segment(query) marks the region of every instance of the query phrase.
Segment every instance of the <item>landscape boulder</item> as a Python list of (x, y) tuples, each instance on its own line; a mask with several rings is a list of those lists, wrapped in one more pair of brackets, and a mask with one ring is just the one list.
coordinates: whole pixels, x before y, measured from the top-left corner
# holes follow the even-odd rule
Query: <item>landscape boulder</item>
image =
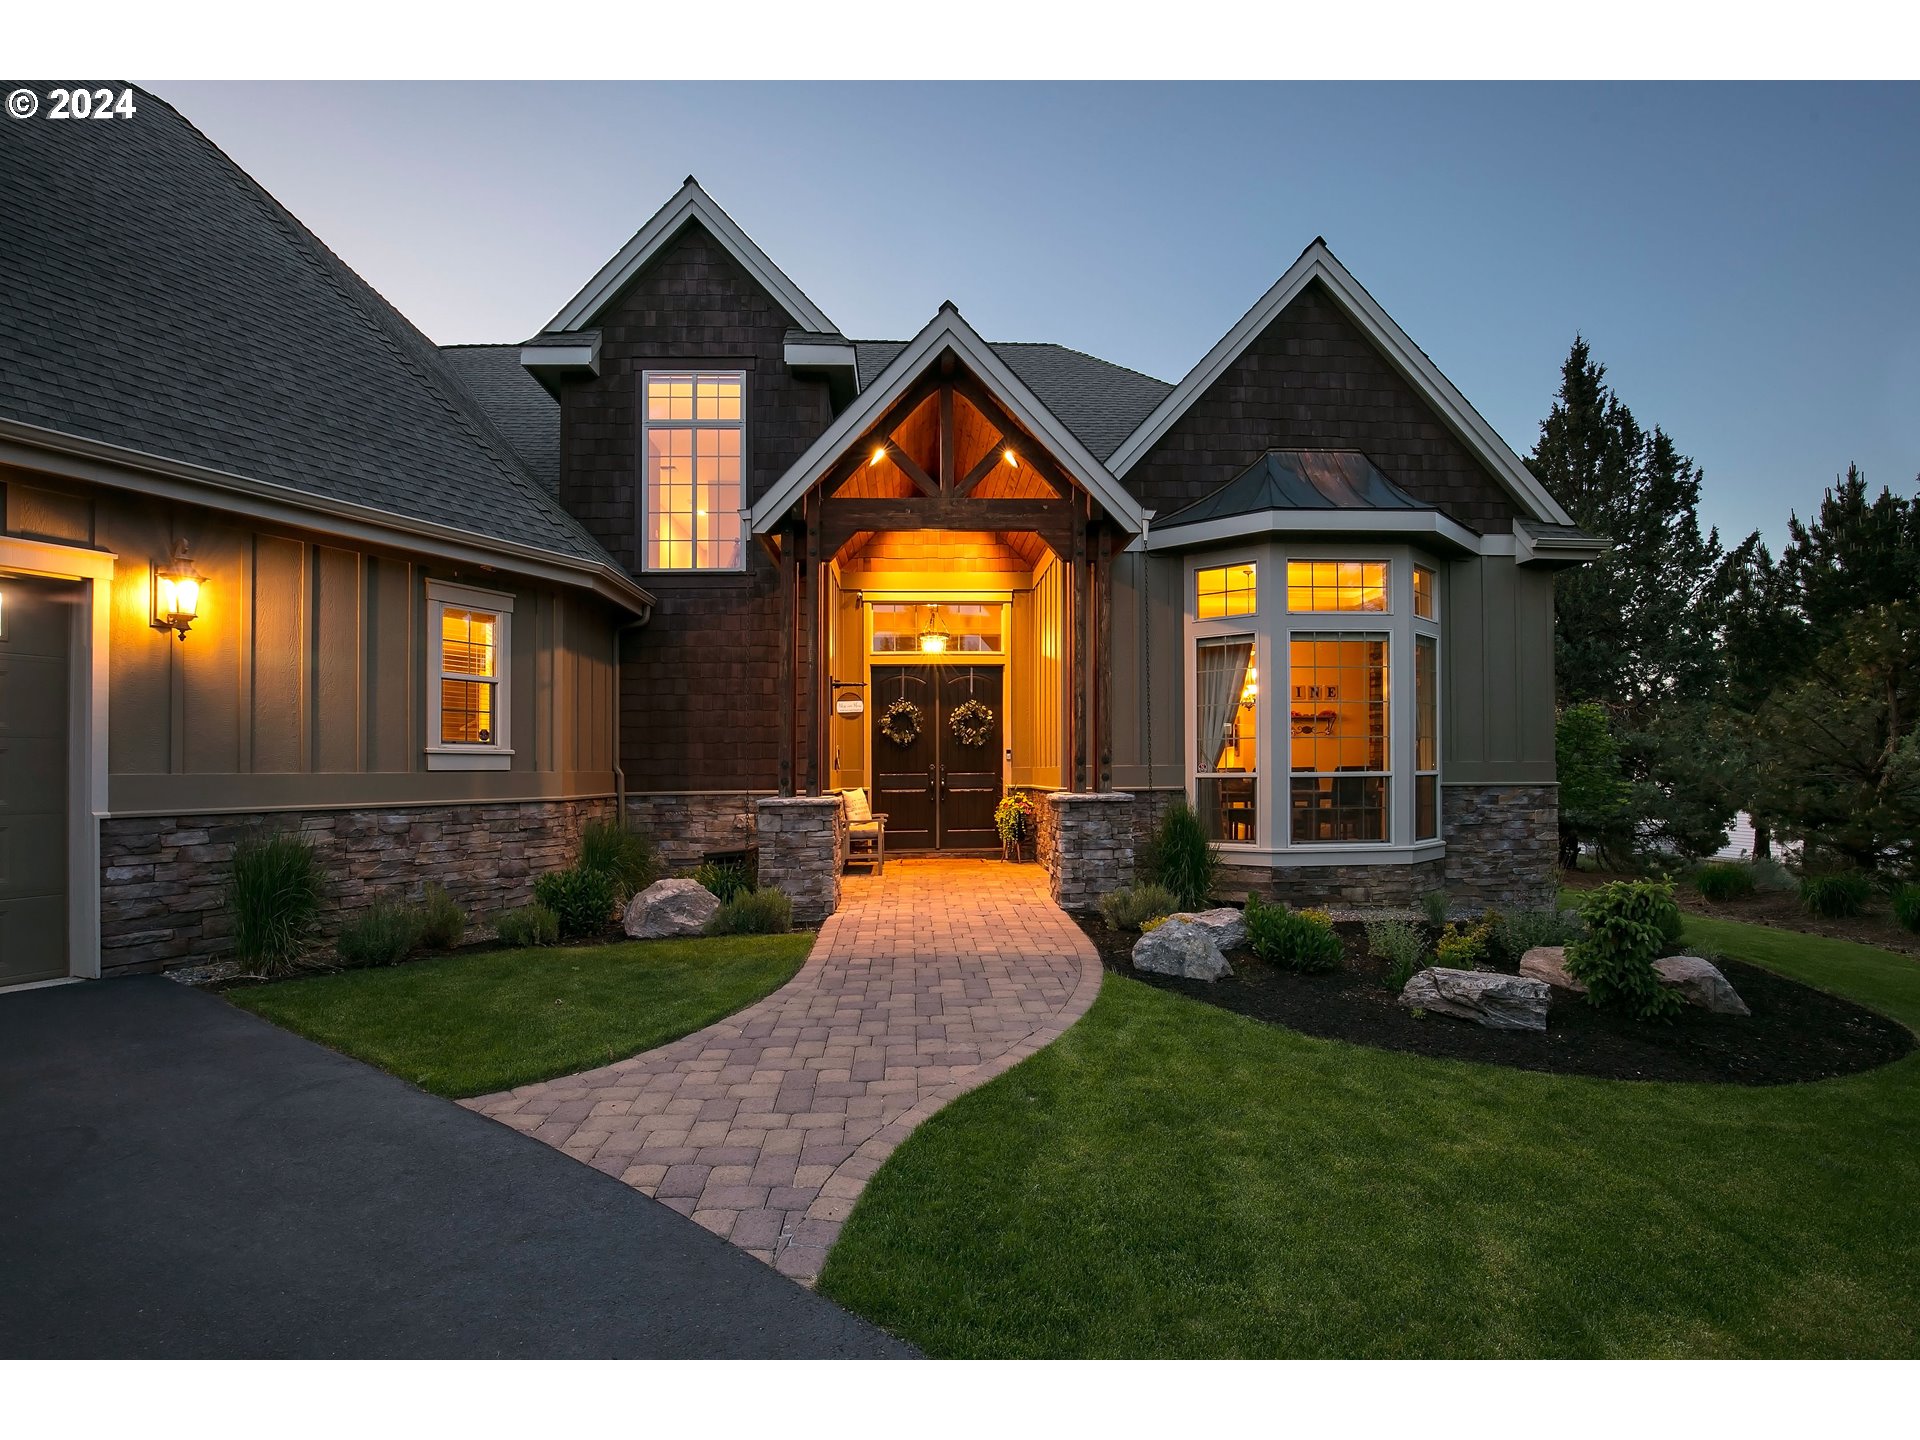
[(1137, 969), (1176, 977), (1212, 981), (1233, 973), (1212, 929), (1193, 920), (1172, 917), (1141, 936), (1132, 951), (1132, 963)]
[(1225, 952), (1244, 947), (1248, 939), (1245, 919), (1242, 910), (1229, 906), (1222, 906), (1199, 912), (1182, 912), (1171, 915), (1169, 919), (1200, 925), (1208, 930), (1221, 951)]
[(625, 935), (637, 939), (658, 939), (700, 935), (719, 907), (720, 901), (696, 880), (682, 878), (671, 878), (658, 881), (633, 896), (624, 911), (623, 926)]
[(1402, 1005), (1468, 1020), (1490, 1029), (1545, 1031), (1551, 986), (1539, 978), (1436, 967), (1420, 971), (1407, 982), (1400, 997)]
[(1702, 958), (1690, 956), (1673, 956), (1656, 959), (1652, 964), (1663, 984), (1676, 989), (1687, 1002), (1716, 1014), (1748, 1016), (1750, 1009), (1734, 988), (1714, 965)]
[(1567, 970), (1565, 960), (1565, 946), (1544, 946), (1530, 949), (1523, 955), (1519, 965), (1519, 972), (1522, 976), (1542, 980), (1551, 985), (1577, 993), (1586, 993), (1587, 987)]

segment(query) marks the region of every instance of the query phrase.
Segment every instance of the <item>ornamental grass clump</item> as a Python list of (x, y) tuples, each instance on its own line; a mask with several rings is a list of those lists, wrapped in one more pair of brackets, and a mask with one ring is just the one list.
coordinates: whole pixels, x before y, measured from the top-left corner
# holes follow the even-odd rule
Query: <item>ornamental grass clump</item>
[(1548, 946), (1565, 946), (1578, 938), (1582, 928), (1577, 911), (1549, 908), (1499, 912), (1493, 922), (1493, 947), (1499, 956), (1516, 962), (1531, 949)]
[(756, 890), (754, 879), (743, 862), (705, 861), (693, 871), (691, 877), (724, 904), (738, 896)]
[(1751, 896), (1755, 889), (1755, 875), (1749, 865), (1726, 862), (1710, 862), (1699, 867), (1692, 876), (1694, 886), (1704, 899), (1717, 903)]
[(1170, 890), (1158, 884), (1141, 883), (1119, 889), (1102, 896), (1098, 903), (1099, 914), (1109, 927), (1117, 931), (1145, 931), (1148, 922), (1161, 919), (1180, 909), (1178, 899)]
[(1149, 845), (1140, 857), (1144, 879), (1164, 887), (1174, 895), (1181, 910), (1206, 909), (1211, 901), (1220, 865), (1219, 852), (1208, 838), (1201, 820), (1190, 804), (1183, 799), (1176, 802), (1162, 814)]
[(606, 874), (613, 883), (616, 903), (621, 903), (652, 883), (658, 873), (658, 865), (652, 841), (646, 834), (614, 820), (595, 820), (587, 823), (582, 829), (576, 867)]
[(1618, 1010), (1641, 1019), (1666, 1018), (1678, 1012), (1684, 1003), (1676, 992), (1662, 985), (1652, 961), (1678, 938), (1682, 919), (1669, 882), (1618, 881), (1590, 891), (1581, 904), (1581, 915), (1588, 934), (1567, 947), (1565, 958), (1568, 972), (1587, 987), (1587, 1000), (1599, 1008)]
[(343, 965), (354, 967), (394, 965), (405, 958), (421, 940), (424, 918), (421, 910), (402, 901), (380, 897), (341, 928), (335, 942), (336, 953)]
[(1285, 969), (1309, 973), (1330, 971), (1341, 967), (1343, 948), (1329, 916), (1323, 911), (1289, 909), (1284, 903), (1268, 907), (1250, 893), (1245, 910), (1249, 946), (1260, 959)]
[(1387, 962), (1389, 982), (1397, 989), (1402, 988), (1415, 973), (1424, 967), (1427, 951), (1425, 938), (1419, 927), (1409, 921), (1398, 919), (1384, 919), (1366, 922), (1365, 931), (1370, 956)]
[(777, 888), (740, 892), (723, 904), (708, 923), (707, 933), (711, 935), (752, 935), (788, 933), (792, 928), (792, 906), (790, 898)]
[(235, 846), (224, 897), (232, 929), (235, 958), (256, 974), (281, 975), (295, 968), (316, 927), (325, 883), (314, 847), (294, 835), (283, 834), (244, 839)]
[(1449, 898), (1444, 890), (1437, 889), (1423, 893), (1418, 903), (1427, 922), (1436, 931), (1443, 929), (1447, 924), (1450, 908)]
[(546, 906), (538, 903), (500, 913), (494, 920), (496, 935), (503, 944), (514, 948), (556, 945), (560, 936), (559, 917)]
[(561, 939), (571, 940), (595, 936), (607, 930), (618, 902), (616, 880), (604, 871), (577, 865), (568, 869), (543, 874), (534, 883), (534, 896), (537, 902), (552, 911), (557, 918)]
[(430, 883), (425, 887), (418, 910), (420, 925), (420, 943), (434, 949), (451, 949), (464, 939), (467, 923), (466, 913), (445, 888), (436, 883)]
[(1833, 919), (1857, 917), (1862, 914), (1872, 891), (1871, 883), (1866, 876), (1856, 872), (1835, 872), (1804, 876), (1800, 882), (1800, 897), (1803, 909), (1815, 917)]

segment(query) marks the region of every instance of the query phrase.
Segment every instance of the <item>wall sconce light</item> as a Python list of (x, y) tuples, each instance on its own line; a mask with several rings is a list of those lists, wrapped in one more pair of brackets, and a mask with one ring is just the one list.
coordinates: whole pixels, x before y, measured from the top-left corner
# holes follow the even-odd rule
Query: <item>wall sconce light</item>
[(190, 559), (188, 541), (175, 540), (168, 561), (154, 563), (152, 570), (152, 627), (161, 630), (173, 630), (182, 641), (197, 616), (200, 589), (206, 578)]
[(950, 635), (938, 618), (938, 607), (928, 606), (928, 622), (919, 635), (919, 648), (922, 653), (935, 654), (945, 653), (949, 646)]

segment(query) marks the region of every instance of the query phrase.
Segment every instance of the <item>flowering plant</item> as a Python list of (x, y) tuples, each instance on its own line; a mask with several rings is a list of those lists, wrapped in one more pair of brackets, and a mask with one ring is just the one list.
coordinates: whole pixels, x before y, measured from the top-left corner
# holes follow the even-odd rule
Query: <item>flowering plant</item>
[(1032, 800), (1023, 792), (1008, 793), (999, 803), (994, 813), (995, 825), (1004, 843), (1009, 845), (1018, 843), (1034, 832), (1036, 825), (1036, 812)]

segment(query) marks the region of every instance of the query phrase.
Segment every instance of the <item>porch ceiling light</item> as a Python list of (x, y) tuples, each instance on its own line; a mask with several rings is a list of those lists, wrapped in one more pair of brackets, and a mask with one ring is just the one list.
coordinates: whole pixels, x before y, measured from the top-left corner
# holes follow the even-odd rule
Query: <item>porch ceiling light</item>
[(869, 462), (869, 467), (876, 466), (887, 457), (887, 447), (883, 444), (875, 447)]
[(1013, 449), (1009, 446), (1003, 450), (1003, 456), (1008, 465), (1017, 469), (1019, 464), (1017, 457)]
[(155, 562), (152, 568), (152, 627), (161, 630), (173, 630), (182, 641), (196, 618), (201, 589), (206, 578), (190, 558), (188, 542), (182, 539), (174, 542), (168, 560)]
[(937, 607), (929, 606), (928, 611), (928, 622), (919, 635), (919, 648), (922, 653), (937, 654), (947, 652), (951, 634), (939, 623)]

